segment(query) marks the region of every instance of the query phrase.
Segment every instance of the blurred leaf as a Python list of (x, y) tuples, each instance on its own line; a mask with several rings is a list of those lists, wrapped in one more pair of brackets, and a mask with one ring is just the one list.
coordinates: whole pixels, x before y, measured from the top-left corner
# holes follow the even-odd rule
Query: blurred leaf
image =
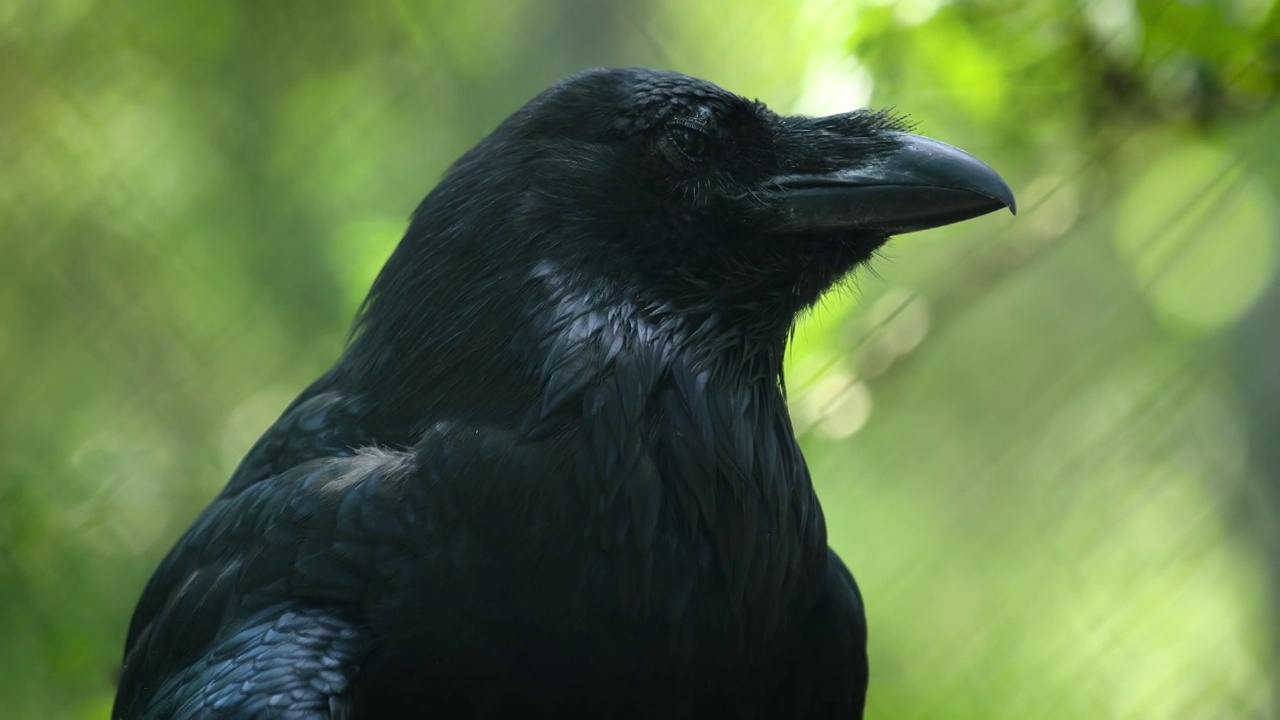
[(1130, 265), (1141, 290), (1169, 319), (1200, 331), (1218, 330), (1240, 318), (1266, 287), (1275, 274), (1276, 221), (1274, 215), (1274, 196), (1240, 161), (1223, 151), (1204, 144), (1186, 144), (1159, 158), (1128, 189), (1117, 210), (1115, 236), (1119, 252)]

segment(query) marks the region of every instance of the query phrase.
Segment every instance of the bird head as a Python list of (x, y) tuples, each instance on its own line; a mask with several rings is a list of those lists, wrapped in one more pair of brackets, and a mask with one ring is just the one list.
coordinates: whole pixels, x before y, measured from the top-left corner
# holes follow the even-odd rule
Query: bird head
[[(512, 190), (516, 204), (506, 210), (553, 247), (539, 257), (560, 257), (564, 270), (602, 277), (667, 302), (730, 312), (737, 308), (756, 311), (785, 297), (785, 311), (793, 314), (866, 259), (892, 235), (940, 226), (1015, 206), (1012, 191), (994, 170), (970, 155), (945, 143), (907, 132), (903, 122), (889, 114), (863, 110), (825, 117), (784, 116), (706, 81), (675, 73), (643, 69), (604, 69), (576, 75), (547, 90), (506, 121), (478, 151), (528, 183)], [(505, 170), (467, 165), (466, 169), (493, 178)]]

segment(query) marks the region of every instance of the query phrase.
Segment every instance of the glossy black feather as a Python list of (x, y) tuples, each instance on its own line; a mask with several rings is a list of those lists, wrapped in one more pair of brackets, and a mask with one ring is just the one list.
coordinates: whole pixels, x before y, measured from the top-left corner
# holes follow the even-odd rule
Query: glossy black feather
[[(415, 212), (408, 232), (375, 283), (350, 346), (336, 365), (301, 396), (251, 450), (226, 488), (167, 556), (144, 592), (131, 626), (114, 718), (397, 718), (401, 717), (860, 718), (867, 677), (864, 610), (852, 578), (827, 546), (822, 514), (787, 414), (781, 379), (783, 348), (795, 316), (869, 255), (884, 238), (871, 233), (766, 237), (755, 231), (763, 211), (745, 191), (773, 173), (800, 166), (819, 169), (886, 151), (894, 121), (870, 112), (829, 119), (785, 119), (701, 80), (650, 70), (610, 70), (577, 75), (536, 98), (462, 158)], [(671, 123), (696, 123), (710, 140), (701, 159), (672, 145)]]

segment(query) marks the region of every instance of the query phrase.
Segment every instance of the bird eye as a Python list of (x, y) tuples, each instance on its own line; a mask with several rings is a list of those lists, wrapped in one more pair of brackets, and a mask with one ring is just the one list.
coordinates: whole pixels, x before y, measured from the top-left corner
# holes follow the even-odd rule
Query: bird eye
[(673, 124), (667, 127), (667, 137), (679, 152), (688, 160), (697, 161), (709, 155), (711, 145), (710, 140), (704, 132), (689, 126), (681, 124)]

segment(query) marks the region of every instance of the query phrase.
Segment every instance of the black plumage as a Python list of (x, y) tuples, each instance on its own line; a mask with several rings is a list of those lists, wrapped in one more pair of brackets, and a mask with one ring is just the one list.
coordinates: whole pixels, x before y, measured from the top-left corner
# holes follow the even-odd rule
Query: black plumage
[(708, 83), (666, 71), (596, 70), (570, 78), (533, 99), (459, 160), (414, 213), (408, 232), (375, 282), (349, 346), (333, 368), (303, 393), (253, 447), (222, 492), (168, 555), (144, 591), (130, 629), (114, 718), (396, 718), (400, 717), (861, 718), (867, 681), (866, 628), (859, 588), (827, 544), (823, 516), (786, 411), (782, 354), (796, 315), (868, 258), (889, 235), (966, 219), (1013, 203), (1007, 187), (989, 168), (949, 146), (908, 134), (891, 116), (864, 111), (823, 118), (784, 117)]

